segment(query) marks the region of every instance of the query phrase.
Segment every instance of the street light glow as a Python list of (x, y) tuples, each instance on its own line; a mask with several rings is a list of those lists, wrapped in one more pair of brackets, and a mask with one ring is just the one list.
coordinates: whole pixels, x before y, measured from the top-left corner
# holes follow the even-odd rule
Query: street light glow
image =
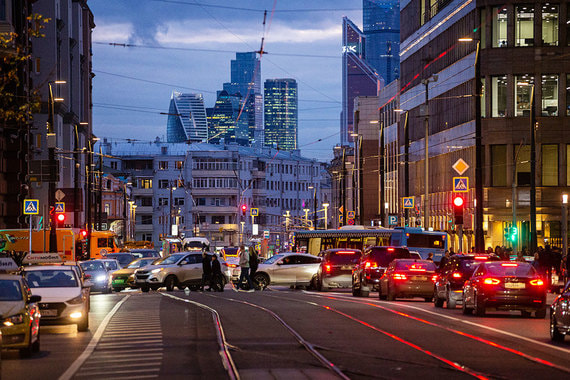
[(64, 100), (64, 98), (53, 98), (53, 101), (56, 102), (63, 102)]
[(563, 204), (567, 204), (568, 202), (568, 194), (563, 194), (562, 197), (562, 202)]
[(322, 206), (325, 207), (329, 207), (329, 203), (323, 203)]
[(64, 80), (56, 80), (52, 83), (57, 84), (65, 84), (68, 83)]
[(473, 38), (469, 37), (461, 37), (463, 38), (459, 38), (458, 41), (461, 42), (472, 42), (473, 40)]

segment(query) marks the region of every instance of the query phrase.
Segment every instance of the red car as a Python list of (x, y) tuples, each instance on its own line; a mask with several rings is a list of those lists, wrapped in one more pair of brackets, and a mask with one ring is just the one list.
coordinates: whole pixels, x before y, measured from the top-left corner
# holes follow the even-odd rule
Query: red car
[(544, 318), (546, 314), (546, 298), (547, 286), (531, 264), (522, 262), (498, 261), (491, 261), (480, 264), (474, 272), (472, 276), (465, 284), (463, 291), (463, 314), (469, 314), (474, 310), (477, 316), (485, 316), (487, 309), (502, 310), (520, 310), (523, 317), (529, 317), (532, 311), (537, 318)]

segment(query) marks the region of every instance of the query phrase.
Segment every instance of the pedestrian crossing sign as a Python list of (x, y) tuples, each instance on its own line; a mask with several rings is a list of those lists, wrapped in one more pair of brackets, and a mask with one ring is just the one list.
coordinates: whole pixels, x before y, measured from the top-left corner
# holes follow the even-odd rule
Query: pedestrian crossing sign
[(257, 208), (251, 208), (250, 211), (250, 215), (254, 217), (257, 216), (259, 216), (259, 209)]
[(24, 202), (24, 214), (27, 215), (35, 215), (39, 214), (39, 200), (35, 199), (25, 199)]
[(403, 208), (406, 209), (413, 209), (414, 207), (414, 197), (404, 197), (403, 200)]
[(348, 219), (355, 219), (355, 211), (348, 211), (347, 213), (348, 215), (347, 214)]
[(453, 191), (456, 192), (468, 192), (469, 190), (469, 178), (467, 177), (453, 177)]
[(55, 205), (55, 213), (65, 213), (65, 203), (63, 202), (56, 202)]

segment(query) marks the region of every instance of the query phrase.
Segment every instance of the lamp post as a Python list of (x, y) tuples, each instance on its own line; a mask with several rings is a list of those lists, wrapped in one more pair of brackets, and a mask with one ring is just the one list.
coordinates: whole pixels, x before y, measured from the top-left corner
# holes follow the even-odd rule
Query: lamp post
[(305, 214), (305, 222), (308, 228), (308, 224), (309, 220), (308, 217), (308, 212), (311, 210), (307, 208), (304, 208), (303, 210)]
[(132, 209), (133, 211), (132, 219), (133, 223), (132, 234), (133, 240), (137, 241), (136, 236), (136, 211), (137, 205), (133, 203)]
[(425, 86), (425, 99), (423, 115), (424, 116), (425, 134), (424, 148), (425, 152), (424, 169), (425, 182), (424, 205), (424, 228), (426, 231), (429, 230), (429, 218), (430, 220), (429, 209), (429, 144), (429, 82), (435, 82), (439, 79), (437, 75), (433, 75), (421, 81)]
[(364, 209), (363, 203), (364, 201), (363, 186), (363, 172), (364, 159), (362, 149), (362, 144), (363, 134), (354, 133), (350, 136), (358, 138), (355, 139), (356, 145), (356, 149), (355, 149), (357, 157), (355, 161), (357, 164), (357, 171), (358, 175), (357, 180), (357, 192), (356, 192), (358, 200), (356, 204), (357, 211), (356, 215), (358, 222), (360, 225), (364, 224), (363, 218), (362, 214)]
[[(405, 197), (409, 197), (409, 139), (409, 135), (408, 112), (401, 109), (397, 109), (393, 111), (401, 113), (405, 111), (404, 128), (404, 193)], [(409, 222), (409, 208), (404, 209), (405, 216), (404, 226), (408, 226)]]
[(307, 188), (312, 189), (313, 189), (313, 227), (316, 231), (317, 227), (317, 207), (316, 186), (310, 186)]
[(562, 227), (561, 229), (563, 241), (563, 256), (564, 258), (565, 256), (568, 261), (568, 233), (567, 229), (568, 225), (567, 219), (568, 213), (568, 194), (563, 194), (562, 197), (562, 216), (561, 221)]
[(170, 189), (170, 195), (169, 214), (169, 221), (170, 231), (170, 235), (174, 235), (173, 232), (173, 224), (174, 226), (173, 219), (173, 191), (177, 189), (176, 188), (175, 186), (171, 186)]
[(52, 84), (65, 84), (67, 81), (59, 80), (47, 82), (49, 91), (48, 96), (48, 104), (47, 137), (49, 172), (48, 199), (50, 214), (50, 238), (49, 249), (50, 253), (57, 253), (57, 225), (55, 209), (55, 203), (56, 169), (59, 170), (59, 167), (56, 168), (55, 150), (57, 144), (56, 135), (54, 128), (55, 110), (55, 102), (61, 102), (65, 99), (57, 97), (54, 97)]
[(329, 205), (329, 203), (324, 203), (322, 204), (324, 208), (325, 230), (328, 229), (328, 216), (327, 212)]

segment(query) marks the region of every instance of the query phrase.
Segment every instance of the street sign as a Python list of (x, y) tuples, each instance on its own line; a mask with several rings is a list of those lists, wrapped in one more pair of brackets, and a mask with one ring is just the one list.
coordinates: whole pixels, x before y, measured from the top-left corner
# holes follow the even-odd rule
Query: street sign
[(464, 160), (460, 158), (452, 165), (452, 167), (461, 177), (469, 167), (469, 166)]
[(468, 192), (469, 190), (469, 181), (468, 183), (469, 178), (467, 177), (453, 177), (453, 191), (456, 192)]
[(259, 216), (259, 209), (257, 208), (251, 208), (250, 211), (250, 215), (254, 217)]
[(23, 264), (29, 264), (50, 263), (59, 263), (63, 261), (62, 256), (58, 253), (33, 253), (27, 255), (23, 260)]
[(259, 225), (257, 224), (252, 224), (252, 235), (258, 235), (259, 231)]
[(344, 212), (344, 206), (340, 206), (338, 210), (340, 214), (343, 214)]
[(24, 214), (27, 215), (35, 215), (39, 214), (39, 200), (35, 199), (25, 199), (24, 202)]
[(56, 202), (55, 205), (55, 213), (64, 213), (65, 211), (65, 203), (63, 202)]
[(388, 225), (393, 226), (398, 224), (398, 216), (396, 215), (389, 215), (388, 218)]
[(348, 211), (347, 214), (347, 218), (350, 219), (355, 219), (355, 211)]
[(59, 189), (55, 192), (55, 198), (58, 200), (56, 201), (60, 201), (65, 197), (65, 193)]
[(414, 207), (414, 197), (404, 197), (403, 200), (403, 208), (406, 209), (413, 209)]
[(264, 231), (263, 235), (265, 239), (269, 239), (270, 237), (270, 231), (268, 230), (264, 230)]
[(355, 220), (353, 219), (348, 219), (348, 225), (353, 225), (355, 224)]

